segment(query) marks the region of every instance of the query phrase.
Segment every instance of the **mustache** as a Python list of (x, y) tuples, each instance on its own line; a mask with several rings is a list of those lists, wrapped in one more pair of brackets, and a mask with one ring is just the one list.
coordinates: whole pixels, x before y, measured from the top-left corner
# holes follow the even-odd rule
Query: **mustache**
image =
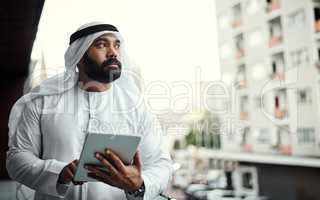
[(121, 63), (118, 59), (114, 58), (110, 58), (110, 59), (104, 61), (101, 65), (102, 67), (106, 67), (110, 65), (116, 65), (120, 67), (121, 69)]

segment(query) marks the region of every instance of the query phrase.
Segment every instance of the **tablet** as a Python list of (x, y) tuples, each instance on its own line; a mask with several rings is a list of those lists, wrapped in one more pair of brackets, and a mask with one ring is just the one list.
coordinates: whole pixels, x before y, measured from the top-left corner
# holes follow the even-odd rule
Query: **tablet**
[(135, 153), (136, 153), (139, 143), (141, 139), (141, 136), (133, 135), (123, 135), (105, 134), (101, 134), (91, 133), (87, 135), (80, 157), (79, 163), (74, 179), (76, 181), (98, 181), (94, 179), (87, 176), (88, 171), (84, 168), (84, 164), (101, 164), (94, 156), (95, 152), (101, 152), (103, 153), (106, 148), (110, 149), (118, 155), (122, 161), (126, 164), (131, 164)]

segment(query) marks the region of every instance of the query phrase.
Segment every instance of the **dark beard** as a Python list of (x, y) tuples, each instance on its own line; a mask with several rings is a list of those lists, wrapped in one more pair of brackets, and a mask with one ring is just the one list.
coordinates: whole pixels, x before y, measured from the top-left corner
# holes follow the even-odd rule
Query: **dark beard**
[[(121, 72), (122, 66), (121, 62), (115, 58), (111, 58), (107, 60), (106, 60), (100, 65), (94, 60), (93, 59), (89, 57), (87, 53), (85, 53), (83, 57), (84, 64), (85, 64), (84, 68), (84, 72), (86, 73), (89, 78), (102, 83), (109, 83), (114, 81), (120, 77), (121, 76)], [(111, 65), (116, 65), (119, 67), (116, 69), (109, 68), (110, 64)]]

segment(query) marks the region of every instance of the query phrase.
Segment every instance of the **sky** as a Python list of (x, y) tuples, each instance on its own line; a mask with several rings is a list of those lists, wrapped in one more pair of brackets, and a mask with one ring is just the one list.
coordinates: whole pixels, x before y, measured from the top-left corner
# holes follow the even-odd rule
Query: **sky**
[(87, 22), (94, 21), (103, 21), (107, 23), (114, 24), (119, 29), (125, 40), (125, 45), (129, 56), (141, 69), (142, 75), (146, 84), (159, 80), (164, 81), (169, 84), (176, 81), (185, 81), (192, 82), (196, 81), (196, 69), (201, 70), (201, 79), (207, 81), (220, 79), (220, 72), (218, 54), (215, 7), (214, 0), (125, 0), (67, 0), (49, 0), (45, 2), (39, 25), (37, 36), (32, 55), (35, 58), (40, 56), (42, 50), (45, 59), (46, 65), (51, 67), (64, 65), (64, 53), (67, 48), (69, 37), (78, 27)]

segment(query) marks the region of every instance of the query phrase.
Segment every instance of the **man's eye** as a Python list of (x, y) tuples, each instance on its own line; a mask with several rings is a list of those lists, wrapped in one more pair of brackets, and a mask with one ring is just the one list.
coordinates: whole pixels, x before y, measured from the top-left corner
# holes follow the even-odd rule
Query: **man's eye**
[(120, 44), (115, 44), (115, 48), (118, 49), (120, 48)]
[(106, 46), (106, 44), (104, 43), (98, 43), (97, 42), (96, 47), (101, 48), (107, 47)]

